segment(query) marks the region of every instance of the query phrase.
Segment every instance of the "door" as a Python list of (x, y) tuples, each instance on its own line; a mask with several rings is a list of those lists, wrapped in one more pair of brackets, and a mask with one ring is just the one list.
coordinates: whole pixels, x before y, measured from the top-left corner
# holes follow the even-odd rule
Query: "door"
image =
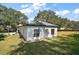
[(54, 29), (51, 29), (51, 34), (53, 37), (54, 33)]

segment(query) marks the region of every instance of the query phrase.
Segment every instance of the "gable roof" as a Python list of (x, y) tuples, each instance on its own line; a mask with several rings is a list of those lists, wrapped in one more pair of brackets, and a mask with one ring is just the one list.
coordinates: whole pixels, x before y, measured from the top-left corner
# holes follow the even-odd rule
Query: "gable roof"
[(33, 22), (26, 24), (23, 25), (26, 26), (42, 26), (53, 27), (57, 27), (57, 25), (46, 22), (42, 21), (33, 21)]

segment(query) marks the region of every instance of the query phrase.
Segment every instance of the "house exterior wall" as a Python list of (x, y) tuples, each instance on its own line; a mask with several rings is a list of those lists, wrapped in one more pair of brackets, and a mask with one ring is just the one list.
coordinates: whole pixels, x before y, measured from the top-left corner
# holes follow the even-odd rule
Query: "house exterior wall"
[[(47, 31), (49, 32), (48, 35), (49, 38), (55, 36), (53, 37), (57, 36), (57, 28), (49, 27), (44, 28), (49, 30)], [(54, 29), (54, 35), (51, 34), (51, 29)]]
[(27, 29), (24, 25), (23, 27), (20, 27), (19, 29), (21, 33), (25, 39), (26, 41), (27, 39), (26, 40), (27, 36)]
[(57, 37), (57, 28), (54, 28), (55, 32), (54, 36)]
[[(26, 40), (27, 41), (36, 41), (34, 40), (38, 39), (42, 40), (46, 38), (45, 31), (47, 29), (48, 29), (48, 33), (49, 32), (47, 37), (52, 38), (50, 37), (57, 36), (57, 28), (52, 27), (48, 27), (36, 26), (22, 26), (24, 27), (20, 27), (20, 31), (23, 36)], [(40, 34), (38, 38), (33, 36), (34, 34), (34, 29), (40, 29)], [(54, 29), (54, 35), (51, 35), (51, 29)]]
[[(44, 39), (44, 27), (27, 27), (27, 35), (28, 33), (27, 37), (27, 41), (31, 40), (32, 41), (36, 40), (37, 39)], [(40, 33), (39, 37), (35, 37), (33, 36), (34, 34), (34, 29), (40, 29)]]

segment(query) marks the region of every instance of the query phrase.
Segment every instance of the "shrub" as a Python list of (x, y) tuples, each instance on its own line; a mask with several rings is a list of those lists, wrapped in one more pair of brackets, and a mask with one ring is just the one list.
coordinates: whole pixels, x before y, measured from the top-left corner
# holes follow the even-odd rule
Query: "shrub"
[(2, 39), (3, 41), (6, 35), (2, 34), (0, 34), (0, 42)]

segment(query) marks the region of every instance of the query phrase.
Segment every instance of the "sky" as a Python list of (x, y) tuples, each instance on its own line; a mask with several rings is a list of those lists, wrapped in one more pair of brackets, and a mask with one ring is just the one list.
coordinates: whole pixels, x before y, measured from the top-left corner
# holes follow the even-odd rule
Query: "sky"
[(51, 10), (55, 12), (56, 14), (57, 15), (63, 18), (67, 18), (71, 20), (79, 21), (79, 3), (3, 3), (1, 4), (9, 8), (12, 8), (21, 12), (22, 13), (23, 13), (28, 16), (30, 22), (31, 21), (32, 21), (39, 11), (39, 10), (43, 11), (41, 10)]

